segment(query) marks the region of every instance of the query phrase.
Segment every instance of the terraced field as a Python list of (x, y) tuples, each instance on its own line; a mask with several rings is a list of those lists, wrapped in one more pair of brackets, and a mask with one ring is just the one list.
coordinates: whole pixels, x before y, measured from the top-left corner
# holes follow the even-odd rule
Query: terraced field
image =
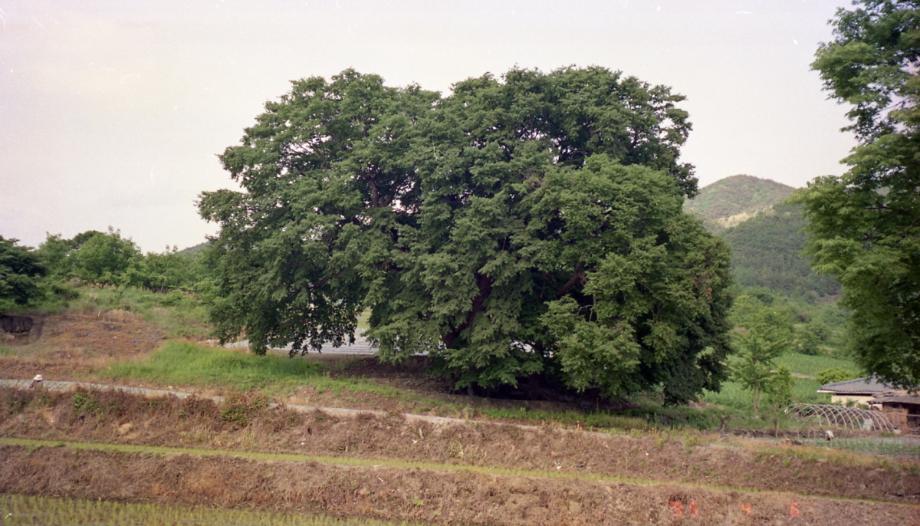
[(221, 403), (195, 398), (152, 398), (120, 392), (83, 391), (59, 393), (0, 389), (3, 419), (0, 423), (0, 493), (155, 503), (161, 505), (204, 505), (220, 508), (450, 524), (669, 524), (678, 519), (707, 523), (771, 522), (780, 518), (812, 523), (840, 523), (846, 520), (878, 524), (909, 524), (920, 515), (920, 464), (800, 446), (767, 445), (757, 441), (706, 435), (584, 432), (565, 428), (479, 423), (432, 424), (396, 416), (333, 416), (318, 411), (307, 414), (265, 404), (258, 398), (229, 399)]
[[(487, 400), (480, 406), (460, 405), (464, 397), (440, 394), (429, 386), (408, 383), (417, 373), (380, 379), (378, 370), (358, 361), (344, 369), (336, 363), (292, 361), (275, 357), (261, 358), (174, 339), (156, 348), (159, 331), (129, 314), (69, 315), (47, 321), (46, 336), (36, 342), (11, 348), (0, 357), (6, 375), (22, 379), (43, 371), (47, 381), (30, 390), (28, 380), (0, 384), (0, 524), (90, 524), (148, 524), (502, 524), (920, 524), (920, 460), (912, 448), (887, 447), (882, 455), (812, 444), (799, 430), (785, 427), (778, 437), (754, 438), (750, 435), (696, 430), (691, 426), (663, 426), (642, 418)], [(877, 440), (872, 437), (849, 437), (847, 444)]]

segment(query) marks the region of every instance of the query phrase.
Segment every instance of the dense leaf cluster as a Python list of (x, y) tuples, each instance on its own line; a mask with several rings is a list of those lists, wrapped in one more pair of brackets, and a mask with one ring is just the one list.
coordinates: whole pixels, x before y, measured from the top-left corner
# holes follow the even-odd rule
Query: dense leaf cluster
[(727, 248), (681, 211), (684, 198), (697, 190), (691, 166), (679, 161), (679, 150), (690, 129), (686, 112), (675, 106), (683, 97), (601, 68), (566, 68), (548, 74), (514, 69), (499, 80), (488, 75), (457, 83), (448, 98), (415, 87), (387, 88), (379, 77), (348, 70), (330, 80), (310, 78), (294, 82), (291, 92), (269, 104), (238, 145), (228, 148), (220, 159), (244, 191), (205, 192), (200, 205), (202, 216), (221, 225), (212, 252), (219, 292), (213, 315), (222, 339), (246, 334), (255, 352), (290, 343), (296, 351), (352, 339), (358, 313), (369, 310), (369, 337), (379, 345), (381, 359), (396, 360), (424, 351), (443, 364), (460, 387), (513, 385), (525, 376), (542, 375), (577, 391), (591, 390), (613, 397), (640, 389), (660, 387), (668, 400), (687, 400), (705, 388), (716, 388), (723, 375), (727, 325), (729, 266)]
[(833, 22), (835, 39), (819, 48), (813, 67), (819, 71), (827, 87), (838, 99), (851, 105), (849, 116), (859, 144), (846, 160), (850, 170), (841, 177), (823, 177), (810, 184), (803, 198), (812, 235), (810, 247), (817, 268), (838, 278), (844, 289), (843, 304), (850, 309), (853, 346), (861, 366), (888, 382), (908, 386), (920, 386), (920, 154), (920, 1), (862, 0), (852, 10), (840, 10)]
[(22, 246), (14, 239), (6, 239), (0, 235), (0, 311), (15, 305), (26, 305), (41, 297), (42, 291), (39, 285), (40, 278), (47, 274), (47, 270), (34, 251)]
[(157, 292), (162, 292), (180, 289), (189, 290), (204, 278), (204, 269), (200, 260), (203, 256), (199, 254), (181, 254), (174, 247), (163, 252), (142, 254), (136, 244), (116, 230), (110, 228), (108, 232), (89, 230), (67, 239), (59, 235), (49, 235), (36, 252), (52, 277), (60, 282), (75, 279), (85, 283), (104, 285), (134, 286)]

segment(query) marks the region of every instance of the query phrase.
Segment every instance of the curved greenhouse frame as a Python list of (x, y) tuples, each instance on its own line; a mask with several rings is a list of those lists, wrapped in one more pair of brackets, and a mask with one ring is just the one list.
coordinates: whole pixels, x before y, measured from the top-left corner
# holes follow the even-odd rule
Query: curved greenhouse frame
[(800, 418), (814, 418), (826, 425), (842, 427), (852, 430), (893, 432), (897, 429), (883, 412), (874, 410), (831, 404), (794, 404), (784, 411), (788, 415)]

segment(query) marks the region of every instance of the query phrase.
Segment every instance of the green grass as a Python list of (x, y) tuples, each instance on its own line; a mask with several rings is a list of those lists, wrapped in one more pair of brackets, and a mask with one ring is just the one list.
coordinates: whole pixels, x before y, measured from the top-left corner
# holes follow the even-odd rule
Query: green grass
[(259, 389), (269, 394), (287, 394), (297, 387), (308, 386), (322, 392), (330, 392), (335, 394), (352, 393), (369, 393), (396, 399), (423, 399), (412, 392), (358, 378), (335, 378), (328, 375), (328, 371), (322, 365), (302, 359), (271, 355), (260, 356), (244, 351), (229, 350), (201, 345), (186, 341), (171, 340), (166, 342), (152, 354), (142, 361), (127, 361), (114, 364), (100, 373), (100, 377), (114, 380), (129, 379), (163, 385), (180, 385), (225, 388), (240, 391)]
[(401, 523), (355, 518), (337, 518), (319, 515), (288, 514), (227, 509), (121, 502), (68, 498), (0, 494), (0, 524), (7, 526), (42, 525), (55, 526), (59, 525), (92, 524), (148, 526), (168, 524), (190, 526), (219, 526), (228, 525), (271, 526), (380, 526), (407, 523)]
[(797, 353), (786, 353), (777, 360), (778, 365), (786, 366), (791, 372), (814, 378), (821, 372), (827, 369), (835, 368), (850, 372), (854, 378), (860, 376), (859, 370), (853, 361), (844, 358), (840, 358), (818, 355), (808, 355)]
[(259, 356), (243, 352), (208, 347), (184, 341), (168, 341), (145, 360), (116, 363), (101, 373), (105, 377), (116, 379), (131, 379), (161, 384), (228, 387), (244, 390), (259, 388), (276, 388), (304, 383), (310, 378), (320, 376), (321, 370), (318, 366), (304, 360), (297, 360), (273, 356)]
[(193, 295), (177, 291), (166, 293), (158, 293), (132, 287), (97, 287), (85, 286), (78, 289), (80, 296), (72, 302), (69, 308), (76, 310), (89, 310), (100, 311), (120, 309), (135, 313), (145, 320), (161, 329), (170, 337), (206, 338), (212, 333), (208, 323), (208, 311), (205, 304)]
[[(703, 397), (703, 401), (741, 410), (750, 410), (752, 403), (751, 393), (743, 388), (738, 382), (732, 381), (723, 382), (720, 392), (706, 391)], [(793, 402), (800, 403), (829, 403), (830, 397), (825, 394), (820, 394), (816, 392), (820, 385), (816, 380), (804, 378), (793, 378), (792, 395)]]
[[(702, 430), (719, 428), (724, 422), (728, 428), (757, 429), (772, 426), (773, 422), (754, 419), (749, 415), (750, 397), (737, 384), (727, 383), (723, 392), (707, 395), (707, 401), (716, 401), (727, 408), (664, 407), (651, 401), (639, 403), (636, 407), (619, 412), (533, 409), (522, 407), (513, 408), (482, 405), (476, 407), (429, 397), (415, 391), (377, 383), (367, 379), (330, 376), (324, 365), (304, 360), (272, 355), (263, 356), (172, 340), (165, 343), (145, 360), (116, 363), (100, 373), (100, 378), (117, 381), (126, 379), (161, 385), (211, 387), (240, 391), (258, 389), (270, 395), (287, 395), (299, 387), (309, 387), (320, 393), (326, 392), (345, 398), (350, 394), (366, 393), (405, 403), (404, 410), (467, 418), (480, 417), (538, 423), (548, 422), (602, 429), (637, 430), (684, 428)], [(797, 379), (796, 396), (804, 398), (813, 394), (818, 385), (814, 380)]]
[[(858, 376), (858, 370), (852, 361), (844, 359), (825, 356), (814, 356), (795, 353), (786, 353), (777, 360), (777, 364), (788, 368), (793, 374), (792, 398), (793, 402), (802, 403), (829, 403), (830, 399), (829, 395), (816, 393), (821, 384), (814, 378), (818, 373), (826, 369), (837, 368), (852, 372), (854, 376)], [(751, 394), (737, 382), (729, 380), (723, 383), (720, 392), (705, 392), (703, 401), (741, 410), (749, 410), (752, 405)]]
[(52, 296), (41, 303), (20, 310), (24, 313), (35, 312), (50, 314), (59, 314), (65, 312), (102, 312), (118, 309), (131, 312), (164, 331), (170, 337), (206, 338), (210, 336), (212, 331), (209, 325), (207, 306), (196, 295), (179, 291), (160, 293), (134, 287), (123, 287), (83, 285), (79, 286), (68, 286), (68, 290), (77, 297), (73, 299), (64, 299)]

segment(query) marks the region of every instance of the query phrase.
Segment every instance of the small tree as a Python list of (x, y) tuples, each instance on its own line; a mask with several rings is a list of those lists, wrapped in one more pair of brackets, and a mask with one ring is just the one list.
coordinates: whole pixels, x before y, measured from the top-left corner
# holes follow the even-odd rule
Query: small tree
[(126, 284), (141, 287), (156, 292), (165, 292), (180, 289), (191, 289), (201, 277), (200, 272), (199, 255), (186, 256), (181, 254), (174, 247), (161, 253), (149, 253), (135, 260), (127, 271)]
[(117, 284), (134, 261), (140, 257), (140, 252), (136, 245), (129, 239), (122, 238), (120, 232), (110, 228), (108, 233), (94, 232), (87, 236), (79, 235), (74, 238), (74, 243), (80, 241), (78, 246), (71, 255), (72, 263), (72, 271), (75, 276), (83, 280), (99, 284)]
[(737, 333), (736, 342), (740, 352), (733, 368), (733, 377), (752, 393), (752, 404), (755, 415), (759, 416), (763, 397), (765, 394), (772, 406), (783, 402), (779, 399), (785, 398), (787, 403), (791, 389), (791, 376), (788, 370), (776, 365), (775, 361), (784, 351), (789, 344), (789, 336), (792, 330), (789, 319), (774, 310), (764, 312), (748, 326)]
[(19, 246), (16, 239), (6, 239), (0, 236), (0, 310), (16, 305), (25, 305), (41, 296), (41, 290), (38, 283), (38, 278), (45, 275), (47, 271), (33, 252), (25, 247)]

